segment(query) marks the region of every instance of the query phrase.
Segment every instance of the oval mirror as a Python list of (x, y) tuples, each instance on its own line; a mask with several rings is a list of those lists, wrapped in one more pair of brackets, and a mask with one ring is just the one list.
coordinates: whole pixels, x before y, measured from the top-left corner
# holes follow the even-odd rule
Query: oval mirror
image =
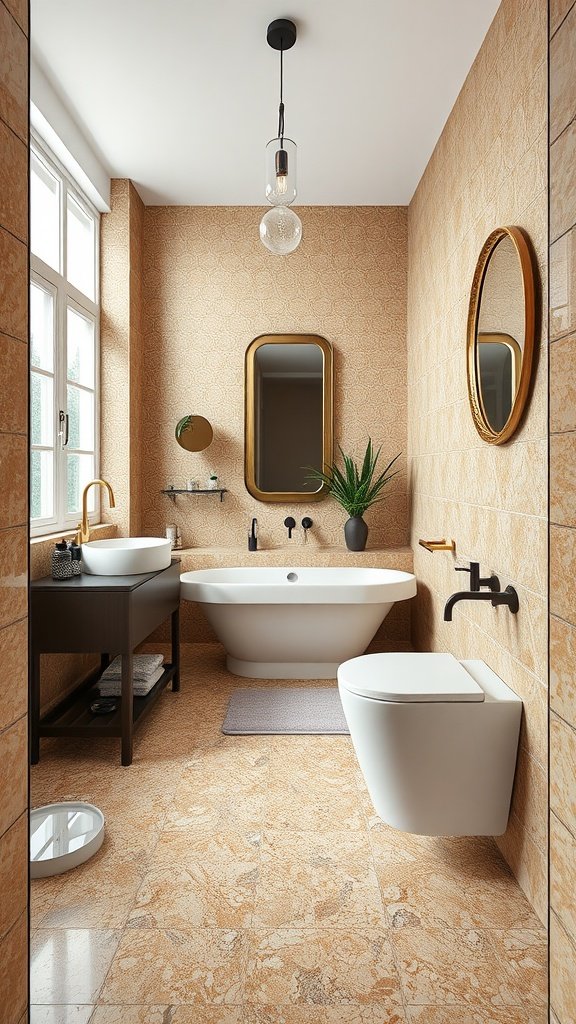
[(533, 357), (535, 324), (535, 296), (533, 268), (528, 241), (519, 227), (496, 228), (488, 237), (479, 256), (471, 291), (468, 318), (467, 363), (469, 400), (476, 429), (484, 440), (492, 444), (501, 444), (510, 438), (519, 425), (529, 392)]
[(208, 420), (201, 416), (195, 415), (188, 415), (179, 420), (175, 430), (175, 436), (178, 443), (182, 448), (190, 452), (197, 452), (202, 451), (208, 447), (213, 439), (213, 431), (211, 425)]
[(245, 478), (247, 488), (254, 497), (263, 502), (304, 502), (321, 499), (326, 493), (326, 488), (316, 480), (309, 478), (310, 468), (322, 469), (332, 461), (332, 351), (328, 340), (316, 335), (267, 335), (256, 338), (247, 349), (246, 358)]

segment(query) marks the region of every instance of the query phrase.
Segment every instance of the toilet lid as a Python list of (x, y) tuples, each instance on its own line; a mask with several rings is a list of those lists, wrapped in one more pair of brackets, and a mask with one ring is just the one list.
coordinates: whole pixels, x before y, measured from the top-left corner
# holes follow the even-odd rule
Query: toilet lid
[(393, 702), (480, 702), (484, 700), (484, 691), (456, 658), (447, 653), (402, 653), (398, 652), (367, 655), (352, 659), (340, 665), (338, 672), (338, 681), (341, 686), (353, 693), (374, 699)]

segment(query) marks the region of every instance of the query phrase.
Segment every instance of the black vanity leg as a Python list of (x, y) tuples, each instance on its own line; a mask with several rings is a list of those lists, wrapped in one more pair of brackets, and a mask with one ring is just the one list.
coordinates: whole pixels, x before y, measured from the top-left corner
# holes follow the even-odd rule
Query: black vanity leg
[(122, 766), (128, 766), (132, 763), (133, 753), (133, 653), (122, 655), (121, 707), (121, 762)]
[(172, 681), (172, 690), (175, 692), (180, 690), (180, 612), (178, 607), (171, 615), (171, 630), (172, 652), (172, 663), (175, 669)]
[(31, 764), (38, 764), (40, 756), (40, 736), (39, 732), (40, 720), (40, 655), (33, 652), (31, 662), (30, 689), (30, 760)]
[(110, 663), (110, 655), (107, 653), (101, 653), (100, 664), (101, 672), (104, 672)]

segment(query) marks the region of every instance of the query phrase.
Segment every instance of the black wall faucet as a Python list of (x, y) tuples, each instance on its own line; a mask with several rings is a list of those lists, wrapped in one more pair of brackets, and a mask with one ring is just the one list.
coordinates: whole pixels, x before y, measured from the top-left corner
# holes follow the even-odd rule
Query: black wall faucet
[(452, 621), (452, 612), (454, 605), (460, 601), (490, 601), (493, 607), (500, 605), (507, 605), (512, 613), (517, 614), (519, 607), (518, 595), (514, 587), (509, 586), (502, 592), (491, 592), (487, 591), (479, 592), (458, 592), (454, 594), (447, 600), (444, 611), (444, 621)]
[[(480, 578), (479, 562), (470, 562), (470, 568), (456, 567), (456, 571), (465, 571), (470, 572), (471, 582), (471, 591), (458, 592), (450, 596), (445, 605), (444, 612), (444, 621), (452, 621), (452, 614), (455, 604), (461, 601), (490, 601), (493, 607), (505, 604), (513, 614), (517, 614), (519, 607), (518, 595), (514, 587), (508, 586), (504, 591), (500, 591), (500, 583), (498, 577), (494, 575), (486, 578)], [(489, 587), (488, 591), (480, 591), (482, 586)]]
[(293, 517), (289, 516), (284, 521), (284, 525), (288, 530), (288, 539), (292, 539), (292, 531), (296, 526), (296, 522)]

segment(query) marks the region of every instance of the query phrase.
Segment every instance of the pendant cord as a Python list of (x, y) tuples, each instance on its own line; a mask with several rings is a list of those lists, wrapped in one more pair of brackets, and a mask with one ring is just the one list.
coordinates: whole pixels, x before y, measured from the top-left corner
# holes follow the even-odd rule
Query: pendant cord
[(283, 50), (281, 47), (280, 52), (280, 95), (279, 114), (278, 133), (281, 143), (281, 147), (283, 147), (284, 135), (284, 114), (283, 91)]

